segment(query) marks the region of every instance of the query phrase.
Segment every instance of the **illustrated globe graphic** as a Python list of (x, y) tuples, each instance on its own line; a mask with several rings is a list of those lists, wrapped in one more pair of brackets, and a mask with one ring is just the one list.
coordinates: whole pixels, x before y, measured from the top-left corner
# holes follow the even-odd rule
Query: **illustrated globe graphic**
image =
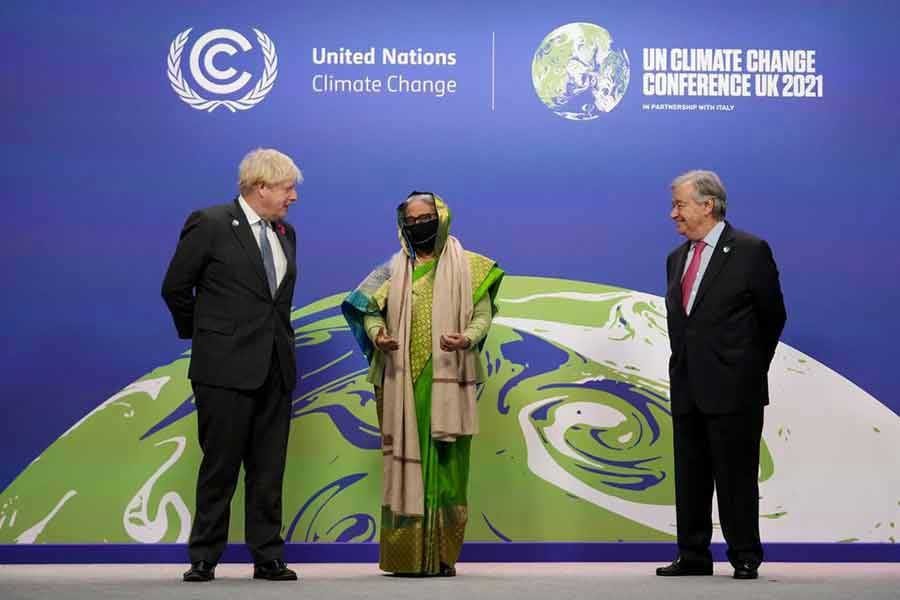
[(532, 65), (532, 77), (534, 88), (541, 101), (557, 115), (570, 120), (592, 120), (616, 107), (626, 92), (630, 78), (630, 63), (626, 50), (613, 50), (613, 38), (606, 29), (592, 23), (570, 23), (556, 29), (546, 36), (534, 54)]
[[(478, 391), (480, 433), (472, 441), (467, 541), (662, 541), (674, 539), (675, 529), (672, 435), (668, 373), (669, 346), (664, 299), (652, 294), (594, 282), (506, 275), (497, 297), (497, 312), (482, 351), (488, 377)], [(105, 398), (39, 455), (0, 495), (0, 544), (82, 543), (185, 543), (195, 503), (197, 469), (201, 459), (187, 350)], [(900, 418), (843, 377), (802, 353), (781, 343), (776, 354), (773, 403), (767, 410), (760, 469), (761, 525), (765, 540), (893, 541), (893, 529), (877, 525), (900, 520), (900, 477), (885, 477), (883, 472), (859, 467), (898, 453)], [(344, 291), (296, 308), (291, 316), (296, 335), (298, 382), (292, 397), (291, 429), (284, 485), (284, 538), (290, 542), (377, 542), (380, 523), (382, 455), (373, 388), (366, 380), (367, 365), (340, 310)], [(243, 487), (240, 483), (231, 513), (230, 541), (243, 539)], [(810, 428), (810, 398), (824, 409)], [(854, 439), (834, 454), (834, 439)], [(842, 474), (830, 483), (825, 470)]]

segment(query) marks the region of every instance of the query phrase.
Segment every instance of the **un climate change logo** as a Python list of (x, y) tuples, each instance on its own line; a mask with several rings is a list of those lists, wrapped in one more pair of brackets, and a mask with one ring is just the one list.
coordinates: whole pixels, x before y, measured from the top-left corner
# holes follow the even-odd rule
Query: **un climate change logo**
[(541, 101), (557, 115), (570, 120), (590, 120), (598, 118), (601, 112), (609, 112), (619, 103), (626, 91), (630, 78), (630, 63), (626, 50), (613, 50), (613, 39), (606, 29), (591, 23), (569, 23), (554, 30), (546, 36), (534, 54), (532, 65), (532, 77), (534, 88)]
[[(253, 28), (264, 59), (264, 71), (252, 89), (237, 99), (207, 99), (192, 89), (182, 74), (182, 55), (192, 30), (191, 27), (177, 35), (170, 45), (167, 61), (167, 75), (173, 90), (181, 100), (193, 108), (210, 112), (223, 105), (232, 112), (249, 109), (263, 100), (272, 89), (278, 73), (278, 64), (274, 44), (265, 33)], [(214, 29), (197, 38), (190, 50), (188, 59), (190, 73), (197, 85), (207, 92), (221, 96), (232, 95), (245, 87), (254, 76), (245, 71), (238, 76), (235, 68), (219, 69), (213, 61), (220, 54), (235, 55), (238, 51), (247, 52), (253, 49), (250, 41), (239, 32), (228, 29)]]

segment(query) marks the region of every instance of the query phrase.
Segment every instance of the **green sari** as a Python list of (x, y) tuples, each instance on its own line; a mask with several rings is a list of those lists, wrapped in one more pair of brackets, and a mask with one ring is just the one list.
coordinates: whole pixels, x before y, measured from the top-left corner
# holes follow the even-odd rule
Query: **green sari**
[[(431, 435), (432, 366), (431, 317), (436, 260), (414, 267), (413, 276), (409, 366), (412, 374), (418, 437), (420, 445), (424, 491), (424, 516), (397, 515), (387, 506), (382, 506), (379, 567), (384, 571), (410, 575), (438, 575), (453, 567), (459, 558), (468, 517), (467, 494), (471, 436), (462, 436), (451, 442), (435, 441)], [(382, 415), (383, 391), (380, 385), (383, 374), (383, 354), (373, 347), (362, 322), (366, 315), (383, 314), (387, 303), (388, 275), (383, 266), (373, 272), (366, 281), (345, 300), (341, 308), (370, 363), (370, 381), (374, 384), (380, 425)], [(473, 294), (473, 305), (486, 300), (494, 313), (493, 302), (504, 272), (489, 258), (467, 251)], [(437, 198), (442, 237), (445, 241), (449, 227), (449, 210)], [(477, 367), (482, 381), (484, 368), (479, 359)]]
[[(464, 436), (451, 443), (432, 440), (430, 431), (431, 413), (432, 362), (430, 355), (413, 383), (425, 492), (425, 517), (412, 517), (396, 515), (387, 507), (382, 507), (380, 568), (389, 572), (411, 574), (438, 574), (442, 567), (453, 567), (457, 561), (463, 544), (465, 527), (468, 519), (467, 492), (471, 436)], [(413, 327), (422, 320), (419, 316), (425, 311), (430, 331), (431, 295), (413, 293)], [(434, 261), (415, 268), (413, 274), (414, 290), (419, 291), (422, 279), (429, 288), (433, 281)], [(473, 295), (473, 301), (478, 302), (503, 275), (499, 268), (494, 267)]]

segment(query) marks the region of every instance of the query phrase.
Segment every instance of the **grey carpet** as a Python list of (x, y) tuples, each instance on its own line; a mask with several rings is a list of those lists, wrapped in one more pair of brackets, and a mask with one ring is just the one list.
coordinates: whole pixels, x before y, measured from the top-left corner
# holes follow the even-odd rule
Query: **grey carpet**
[(81, 600), (127, 599), (156, 600), (207, 598), (217, 600), (242, 599), (265, 600), (271, 598), (329, 600), (375, 598), (394, 600), (549, 600), (658, 599), (665, 600), (742, 599), (815, 600), (900, 600), (900, 564), (828, 564), (764, 563), (759, 581), (734, 581), (728, 564), (716, 564), (714, 577), (662, 578), (654, 576), (655, 563), (517, 563), (505, 564), (474, 563), (458, 565), (458, 578), (407, 579), (385, 576), (373, 565), (292, 565), (302, 576), (298, 583), (279, 583), (250, 580), (251, 565), (220, 565), (214, 583), (186, 584), (179, 580), (185, 565), (0, 565), (0, 600), (46, 600), (59, 598)]

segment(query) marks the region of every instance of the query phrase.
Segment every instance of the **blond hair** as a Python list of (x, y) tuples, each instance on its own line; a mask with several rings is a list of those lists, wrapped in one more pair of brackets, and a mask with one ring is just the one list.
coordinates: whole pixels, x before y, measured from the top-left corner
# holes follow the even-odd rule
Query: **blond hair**
[(300, 183), (303, 179), (302, 173), (290, 157), (274, 149), (258, 148), (246, 154), (239, 166), (239, 189), (243, 192), (248, 190), (259, 184), (264, 184), (268, 186), (285, 183)]

